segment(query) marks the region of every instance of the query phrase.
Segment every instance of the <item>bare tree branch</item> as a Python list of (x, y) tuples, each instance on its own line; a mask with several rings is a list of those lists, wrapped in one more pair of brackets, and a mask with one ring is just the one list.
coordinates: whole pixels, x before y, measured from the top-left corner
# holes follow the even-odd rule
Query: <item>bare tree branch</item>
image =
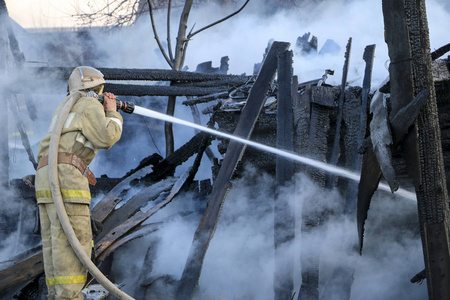
[(153, 16), (153, 12), (152, 7), (150, 0), (147, 0), (149, 7), (149, 11), (152, 27), (158, 46), (165, 59), (169, 65), (172, 69), (174, 68), (173, 61), (167, 56), (166, 52), (161, 43), (158, 35), (156, 30), (155, 23)]
[(174, 59), (172, 51), (171, 41), (170, 26), (171, 5), (171, 0), (169, 0), (168, 3), (167, 21), (167, 39), (169, 55), (171, 61), (175, 60)]
[(247, 4), (248, 4), (250, 0), (246, 0), (246, 1), (240, 9), (226, 17), (215, 22), (198, 30), (191, 34), (190, 32), (189, 35), (187, 37), (188, 40), (194, 36), (195, 35), (203, 31), (220, 23), (232, 17), (237, 14), (244, 9)]
[(192, 7), (193, 0), (186, 0), (185, 3), (182, 13), (181, 12), (179, 27), (175, 52), (174, 70), (180, 70), (182, 66), (181, 67), (182, 56), (185, 42), (187, 41), (186, 36), (187, 23), (191, 7)]

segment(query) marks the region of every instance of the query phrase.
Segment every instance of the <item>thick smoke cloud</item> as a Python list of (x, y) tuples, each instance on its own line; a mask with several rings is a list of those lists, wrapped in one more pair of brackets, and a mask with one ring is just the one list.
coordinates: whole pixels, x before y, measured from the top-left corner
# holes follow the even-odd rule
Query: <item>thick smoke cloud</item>
[[(294, 288), (297, 293), (301, 283), (301, 271), (300, 256), (320, 253), (320, 295), (336, 281), (332, 278), (335, 266), (344, 266), (354, 268), (354, 281), (350, 299), (423, 299), (427, 297), (426, 284), (419, 285), (408, 282), (413, 276), (424, 268), (420, 238), (418, 234), (416, 205), (413, 201), (391, 196), (385, 193), (377, 193), (374, 198), (367, 226), (363, 256), (344, 247), (343, 237), (355, 235), (355, 222), (344, 219), (340, 213), (344, 201), (336, 191), (327, 191), (318, 187), (305, 176), (300, 174), (295, 177), (292, 194), (283, 194), (296, 215), (296, 237), (285, 251), (294, 253)], [(233, 186), (227, 196), (216, 231), (205, 258), (195, 299), (273, 299), (274, 250), (273, 245), (273, 178), (248, 166), (243, 179), (233, 181)], [(150, 248), (153, 258), (151, 278), (143, 284), (153, 282), (152, 294), (173, 292), (184, 267), (192, 241), (192, 237), (202, 215), (190, 215), (186, 217), (177, 217), (170, 222), (164, 222), (158, 231), (145, 241), (136, 241), (116, 251), (113, 276), (120, 282), (124, 282), (126, 290), (133, 293), (136, 286), (136, 279), (143, 270), (142, 266), (148, 245), (157, 239), (158, 245)], [(189, 193), (177, 198), (150, 222), (158, 222), (178, 212), (198, 211), (198, 204)], [(301, 234), (301, 213), (314, 213), (325, 208), (334, 212), (325, 225), (309, 234)], [(315, 199), (315, 207), (303, 207), (307, 199)], [(339, 295), (334, 295), (335, 299), (344, 299)], [(135, 258), (130, 262), (129, 257)]]

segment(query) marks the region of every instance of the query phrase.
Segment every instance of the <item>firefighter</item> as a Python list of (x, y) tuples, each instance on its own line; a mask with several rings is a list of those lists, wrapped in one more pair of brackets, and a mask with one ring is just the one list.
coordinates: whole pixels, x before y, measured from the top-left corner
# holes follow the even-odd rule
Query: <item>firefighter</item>
[[(121, 115), (117, 112), (115, 96), (111, 93), (102, 93), (105, 82), (103, 74), (97, 69), (86, 66), (81, 66), (74, 69), (69, 78), (68, 85), (69, 95), (58, 108), (55, 113), (47, 135), (40, 142), (37, 158), (38, 162), (35, 185), (40, 217), (45, 276), (48, 289), (48, 299), (84, 299), (82, 290), (87, 278), (87, 270), (81, 263), (72, 249), (67, 239), (59, 221), (52, 198), (48, 172), (48, 157), (51, 134), (58, 112), (73, 93), (81, 93), (81, 97), (73, 106), (64, 124), (62, 131), (58, 149), (58, 166), (59, 182), (65, 208), (71, 224), (77, 237), (89, 257), (92, 254), (92, 235), (89, 205), (91, 201), (89, 186), (95, 184), (95, 177), (88, 167), (99, 149), (109, 149), (121, 138), (123, 120)], [(89, 91), (104, 96), (103, 106), (93, 95)]]

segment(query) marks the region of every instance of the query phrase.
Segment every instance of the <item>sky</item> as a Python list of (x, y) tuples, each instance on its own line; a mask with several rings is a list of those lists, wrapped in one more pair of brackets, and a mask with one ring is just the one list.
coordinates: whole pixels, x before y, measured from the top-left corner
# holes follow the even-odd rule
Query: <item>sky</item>
[[(259, 1), (251, 1), (241, 14), (196, 36), (189, 44), (186, 65), (193, 71), (198, 63), (210, 60), (218, 67), (221, 56), (229, 56), (230, 74), (252, 74), (254, 64), (260, 62), (270, 39), (289, 42), (294, 51), (297, 37), (309, 32), (317, 37), (319, 50), (327, 39), (332, 39), (342, 48), (336, 55), (302, 57), (294, 55), (294, 72), (301, 82), (321, 77), (326, 69), (335, 69), (335, 74), (326, 81), (334, 85), (340, 85), (346, 43), (351, 36), (353, 41), (348, 81), (353, 85), (361, 85), (364, 70), (363, 51), (366, 45), (376, 44), (372, 89), (376, 88), (388, 76), (387, 66), (389, 62), (384, 37), (381, 1), (369, 0), (338, 0), (314, 7), (304, 7), (261, 17)], [(426, 295), (426, 285), (412, 285), (408, 280), (423, 269), (423, 259), (416, 224), (417, 215), (415, 203), (377, 192), (366, 225), (365, 249), (362, 258), (341, 249), (343, 235), (356, 229), (352, 224), (336, 215), (332, 216), (329, 223), (312, 234), (299, 237), (291, 245), (297, 252), (300, 244), (312, 246), (308, 250), (322, 252), (321, 273), (322, 288), (328, 285), (332, 276), (333, 267), (345, 263), (355, 266), (355, 278), (351, 299), (423, 299)], [(274, 179), (249, 168), (245, 176), (254, 179), (254, 185), (249, 185), (244, 181), (236, 181), (227, 197), (216, 233), (209, 248), (200, 280), (199, 299), (272, 299), (273, 247), (273, 228), (272, 199), (268, 195)], [(104, 36), (94, 37), (93, 45), (103, 53), (102, 66), (124, 68), (168, 68), (158, 51), (147, 18), (132, 27), (122, 29)], [(169, 274), (176, 279), (181, 275), (194, 232), (198, 224), (200, 215), (192, 215), (187, 218), (176, 218), (161, 229), (155, 238), (160, 240), (159, 249), (155, 251), (154, 276)], [(68, 1), (6, 0), (10, 15), (25, 28), (72, 26), (71, 15), (79, 9), (84, 9), (83, 2)], [(338, 210), (343, 200), (335, 191), (325, 191), (300, 175), (294, 179), (294, 192), (288, 194), (289, 203), (299, 216), (303, 210), (319, 210), (324, 207)], [(146, 247), (138, 240), (117, 252), (116, 279), (126, 283), (125, 289), (132, 292), (136, 273), (140, 270)], [(432, 50), (448, 44), (449, 11), (443, 6), (448, 0), (428, 0), (427, 5)], [(113, 148), (127, 154), (128, 165), (118, 168), (113, 160), (108, 164), (93, 163), (94, 173), (119, 177), (149, 154), (148, 143), (140, 140), (130, 146), (118, 143)], [(35, 124), (35, 135), (32, 142), (36, 143), (46, 130), (55, 106), (64, 98), (64, 89), (57, 95), (35, 95), (41, 117)], [(195, 22), (197, 30), (232, 11), (221, 11), (215, 6), (191, 11), (189, 29)], [(190, 194), (182, 196), (162, 210), (162, 214), (150, 221), (155, 222), (180, 211), (198, 211), (198, 204)], [(41, 44), (18, 36), (20, 46), (29, 61), (43, 61), (34, 50)], [(27, 159), (11, 158), (15, 179), (28, 174), (32, 171)], [(182, 145), (194, 134), (192, 129), (174, 126), (176, 134), (176, 148)], [(181, 105), (176, 110), (176, 117), (192, 120), (189, 109)], [(298, 291), (301, 267), (297, 255), (295, 290)], [(201, 175), (210, 178), (209, 165), (202, 162)], [(317, 206), (303, 207), (311, 199), (316, 200)], [(165, 19), (164, 15), (156, 14), (157, 20)], [(157, 27), (163, 37), (165, 27)], [(132, 263), (126, 258), (135, 253)], [(135, 130), (134, 134), (138, 135), (143, 131)], [(297, 232), (301, 231), (298, 221)]]

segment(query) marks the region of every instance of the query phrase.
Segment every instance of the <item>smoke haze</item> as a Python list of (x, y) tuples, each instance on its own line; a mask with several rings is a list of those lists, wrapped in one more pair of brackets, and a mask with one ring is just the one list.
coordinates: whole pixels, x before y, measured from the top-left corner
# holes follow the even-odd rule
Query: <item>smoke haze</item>
[[(343, 201), (336, 191), (323, 191), (302, 175), (297, 175), (294, 181), (294, 193), (285, 195), (296, 214), (297, 237), (287, 250), (295, 253), (294, 290), (297, 294), (301, 283), (300, 252), (306, 244), (306, 250), (321, 253), (321, 293), (330, 285), (334, 267), (343, 265), (355, 267), (351, 299), (423, 299), (427, 297), (426, 284), (412, 284), (408, 281), (424, 268), (423, 257), (417, 222), (416, 203), (380, 192), (375, 193), (366, 227), (364, 253), (360, 256), (343, 248), (341, 237), (355, 235), (356, 227), (353, 221), (345, 220), (340, 213)], [(303, 6), (287, 11), (275, 10), (272, 14), (257, 1), (252, 1), (240, 14), (221, 24), (196, 35), (189, 44), (186, 64), (191, 72), (202, 62), (211, 60), (216, 68), (220, 65), (220, 57), (229, 56), (229, 74), (253, 74), (254, 63), (259, 63), (270, 40), (290, 42), (294, 54), (297, 37), (309, 32), (318, 38), (318, 51), (329, 38), (333, 40), (342, 48), (337, 55), (294, 56), (294, 71), (300, 82), (320, 78), (326, 69), (335, 69), (334, 76), (329, 77), (327, 83), (340, 86), (346, 45), (349, 38), (353, 40), (348, 81), (353, 85), (361, 85), (365, 65), (362, 57), (365, 45), (376, 44), (372, 89), (376, 89), (388, 75), (387, 65), (389, 60), (384, 39), (384, 27), (380, 1), (363, 0), (362, 1), (328, 1), (315, 6)], [(273, 299), (273, 272), (274, 268), (273, 231), (273, 177), (259, 173), (248, 166), (245, 178), (252, 178), (252, 185), (243, 180), (235, 181), (228, 195), (215, 233), (205, 258), (197, 299)], [(193, 214), (186, 217), (173, 218), (146, 240), (135, 241), (116, 251), (113, 270), (118, 283), (126, 282), (125, 291), (132, 293), (149, 243), (157, 239), (152, 277), (168, 275), (179, 280), (201, 215)], [(134, 68), (168, 68), (155, 43), (148, 18), (144, 16), (136, 25), (110, 32), (94, 31), (92, 44), (98, 56), (94, 61), (96, 67)], [(91, 167), (96, 175), (106, 174), (110, 177), (120, 177), (138, 164), (140, 160), (153, 153), (165, 151), (164, 146), (162, 122), (148, 120), (145, 126), (135, 127), (143, 122), (142, 117), (124, 115), (124, 133), (128, 143), (118, 143), (110, 151), (100, 151)], [(32, 122), (24, 111), (23, 116), (35, 156), (38, 142), (46, 133), (52, 114), (65, 95), (66, 82), (34, 78), (19, 85), (30, 96), (38, 110), (38, 119)], [(448, 43), (447, 31), (450, 26), (450, 15), (446, 1), (427, 1), (428, 18), (432, 51)], [(35, 172), (17, 136), (12, 114), (3, 130), (10, 132), (10, 178), (18, 178)], [(45, 64), (53, 58), (44, 56), (49, 37), (21, 32), (15, 32), (29, 65)], [(313, 212), (325, 206), (335, 212), (326, 225), (309, 235), (300, 235), (301, 213), (305, 211)], [(147, 222), (156, 222), (176, 213), (204, 209), (204, 204), (195, 200), (191, 194), (182, 194)], [(188, 31), (195, 22), (195, 29), (199, 29), (236, 10), (212, 6), (193, 10), (189, 20)], [(7, 259), (21, 247), (15, 231), (0, 231), (4, 237), (0, 251), (0, 261)], [(176, 149), (194, 136), (194, 129), (174, 125)], [(139, 105), (160, 111), (165, 111), (165, 98), (139, 99), (129, 99)], [(67, 35), (63, 44), (69, 49), (83, 49), (86, 45), (72, 35)], [(204, 158), (197, 179), (211, 178), (210, 162)], [(174, 116), (188, 120), (193, 120), (189, 108), (179, 104)], [(304, 207), (302, 203), (312, 198), (319, 207)], [(176, 170), (178, 175), (192, 163), (192, 159)], [(165, 25), (158, 27), (160, 38), (165, 40)], [(164, 24), (166, 16), (158, 13), (154, 16)], [(128, 161), (114, 159), (124, 153), (127, 154)], [(79, 54), (76, 50), (68, 61), (76, 61)], [(210, 116), (203, 115), (202, 120), (204, 125)], [(62, 58), (57, 64), (67, 67)], [(211, 104), (201, 104), (200, 111)], [(178, 28), (174, 18), (172, 30)], [(3, 200), (14, 197), (3, 194)], [(54, 44), (59, 44), (63, 38), (59, 37)], [(19, 210), (18, 205), (7, 209)], [(21, 103), (26, 106), (26, 96)]]

